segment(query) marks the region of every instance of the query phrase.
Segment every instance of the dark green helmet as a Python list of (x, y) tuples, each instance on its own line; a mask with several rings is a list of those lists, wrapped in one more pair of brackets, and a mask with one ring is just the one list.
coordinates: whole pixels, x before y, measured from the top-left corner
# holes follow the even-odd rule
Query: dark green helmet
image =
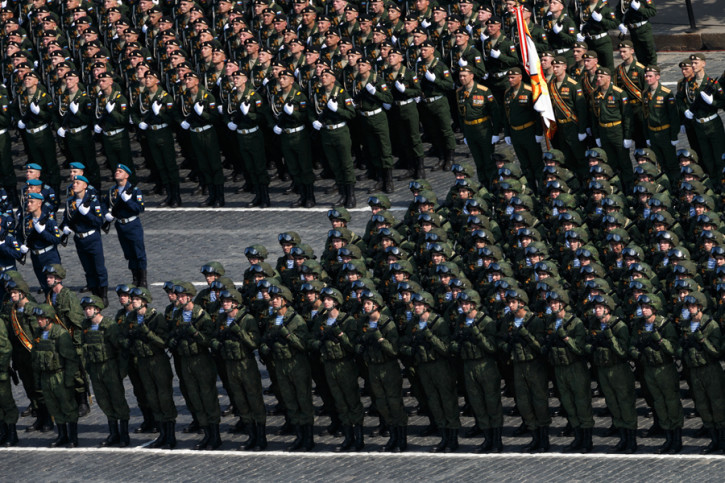
[(206, 264), (201, 267), (201, 273), (205, 275), (215, 274), (216, 275), (221, 276), (225, 274), (225, 270), (220, 262), (213, 261)]
[(134, 287), (130, 292), (131, 297), (137, 297), (143, 300), (147, 303), (151, 303), (153, 299), (151, 293), (147, 288), (143, 287)]
[(100, 297), (95, 295), (90, 296), (86, 296), (81, 298), (80, 303), (83, 308), (88, 306), (92, 306), (97, 307), (99, 311), (104, 309), (105, 305)]
[(51, 264), (43, 267), (43, 274), (52, 274), (61, 279), (65, 279), (66, 275), (66, 271), (61, 264)]
[(325, 298), (331, 298), (340, 306), (343, 302), (344, 298), (341, 292), (335, 288), (329, 287), (324, 287), (320, 292), (320, 298), (324, 299)]
[(56, 313), (52, 305), (48, 304), (40, 304), (34, 308), (32, 314), (37, 317), (44, 317), (52, 319), (56, 317)]

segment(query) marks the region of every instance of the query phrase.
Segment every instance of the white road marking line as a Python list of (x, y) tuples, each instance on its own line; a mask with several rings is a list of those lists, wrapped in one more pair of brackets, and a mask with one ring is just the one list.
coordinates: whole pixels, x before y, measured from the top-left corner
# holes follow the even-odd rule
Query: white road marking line
[[(253, 208), (237, 207), (209, 208), (197, 207), (186, 207), (172, 208), (147, 206), (144, 212), (211, 212), (215, 213), (234, 212), (287, 212), (310, 213), (318, 212), (325, 213), (332, 208), (330, 206), (326, 207), (304, 208), (295, 208), (275, 207), (265, 208), (251, 207)], [(349, 212), (365, 212), (370, 211), (370, 207), (366, 205), (362, 207), (348, 209)], [(409, 205), (393, 205), (390, 210), (406, 210)]]

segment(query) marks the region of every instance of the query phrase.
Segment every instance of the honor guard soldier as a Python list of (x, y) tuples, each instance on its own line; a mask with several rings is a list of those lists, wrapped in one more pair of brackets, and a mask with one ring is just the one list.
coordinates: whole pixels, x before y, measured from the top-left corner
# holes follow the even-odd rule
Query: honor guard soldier
[(584, 178), (588, 173), (588, 167), (584, 162), (586, 130), (589, 125), (587, 100), (579, 83), (567, 74), (567, 62), (565, 57), (557, 55), (552, 62), (554, 76), (549, 83), (549, 90), (556, 120), (557, 128), (552, 143), (553, 147), (563, 152), (566, 167)]
[(656, 9), (653, 0), (621, 0), (617, 17), (620, 18), (619, 30), (625, 35), (629, 34), (631, 38), (637, 59), (645, 65), (657, 65), (657, 56), (652, 27), (649, 21), (656, 13)]
[(478, 179), (485, 187), (489, 187), (496, 167), (491, 159), (494, 152), (494, 144), (499, 141), (499, 134), (502, 128), (502, 121), (500, 108), (491, 91), (486, 87), (475, 80), (475, 73), (473, 67), (469, 65), (460, 67), (459, 78), (461, 86), (456, 92), (458, 109), (463, 129), (464, 139), (473, 157), (476, 167)]
[(574, 62), (573, 49), (577, 40), (578, 29), (577, 24), (565, 11), (564, 0), (551, 0), (549, 6), (549, 11), (546, 17), (545, 28), (550, 49), (557, 56), (565, 56), (568, 66), (572, 66)]
[(590, 50), (597, 52), (600, 64), (609, 69), (614, 69), (613, 54), (613, 46), (608, 31), (617, 28), (618, 23), (614, 12), (608, 5), (606, 0), (587, 0), (586, 6), (583, 1), (579, 12), (580, 28), (581, 33), (577, 35), (577, 41), (586, 41)]
[(509, 69), (518, 65), (520, 61), (517, 52), (515, 44), (501, 32), (501, 19), (498, 17), (492, 17), (486, 23), (489, 37), (483, 44), (483, 50), (486, 69), (489, 75), (487, 79), (487, 85), (493, 92), (495, 98), (502, 99), (509, 86), (507, 79)]
[[(42, 183), (42, 166), (36, 163), (28, 163), (25, 167), (25, 172), (26, 184), (21, 193), (21, 209), (25, 209), (24, 204), (27, 200), (29, 192), (37, 192), (43, 195), (46, 204), (54, 215), (59, 206), (59, 197), (60, 193), (56, 193), (54, 189), (46, 183)], [(40, 188), (31, 188), (31, 186), (37, 186)]]
[(21, 253), (30, 253), (34, 272), (40, 285), (44, 292), (49, 289), (43, 269), (46, 265), (59, 264), (61, 260), (57, 247), (61, 242), (61, 236), (60, 231), (51, 211), (44, 207), (45, 198), (39, 193), (29, 193), (27, 203), (27, 208), (23, 214), (18, 232), (18, 236), (21, 243)]
[(102, 134), (102, 141), (104, 152), (111, 170), (115, 171), (117, 164), (123, 164), (133, 169), (128, 129), (129, 117), (127, 98), (118, 90), (111, 73), (104, 72), (98, 76), (97, 80), (99, 88), (95, 104), (95, 122), (94, 131), (98, 134)]
[[(20, 244), (14, 235), (9, 231), (11, 227), (4, 222), (0, 223), (0, 272), (4, 272), (10, 270), (17, 270), (15, 262), (20, 261), (21, 265), (25, 263), (25, 254), (22, 252)], [(11, 221), (11, 217), (4, 217), (6, 220)]]
[(100, 230), (103, 224), (104, 218), (101, 205), (96, 195), (88, 190), (88, 179), (83, 176), (75, 176), (73, 182), (73, 196), (66, 201), (66, 208), (62, 224), (64, 236), (74, 233), (74, 241), (77, 253), (85, 274), (86, 285), (94, 295), (100, 296), (107, 303), (108, 278)]
[(634, 56), (634, 50), (631, 41), (621, 41), (618, 46), (619, 52), (623, 62), (616, 68), (614, 79), (614, 84), (619, 87), (627, 94), (629, 101), (632, 114), (632, 139), (636, 148), (645, 148), (646, 144), (643, 107), (643, 91), (647, 85), (644, 78), (645, 66), (639, 62)]
[(449, 52), (449, 64), (451, 75), (456, 78), (462, 67), (469, 66), (473, 74), (476, 82), (483, 82), (486, 77), (486, 67), (481, 53), (470, 40), (472, 35), (464, 28), (460, 28), (452, 33), (455, 42), (454, 46)]
[(123, 253), (133, 277), (133, 285), (140, 287), (147, 287), (147, 260), (144, 241), (144, 233), (140, 218), (140, 214), (144, 211), (144, 201), (142, 193), (138, 186), (133, 186), (129, 181), (131, 174), (131, 168), (119, 163), (114, 174), (116, 185), (109, 189), (108, 196), (108, 209), (104, 216), (105, 222), (109, 224), (114, 221), (116, 230)]
[(679, 166), (676, 159), (676, 147), (680, 130), (678, 110), (675, 95), (670, 89), (662, 85), (660, 81), (660, 69), (656, 66), (646, 66), (644, 75), (647, 86), (643, 94), (643, 107), (647, 140), (647, 145), (653, 150), (660, 165), (671, 181), (677, 179), (679, 175)]

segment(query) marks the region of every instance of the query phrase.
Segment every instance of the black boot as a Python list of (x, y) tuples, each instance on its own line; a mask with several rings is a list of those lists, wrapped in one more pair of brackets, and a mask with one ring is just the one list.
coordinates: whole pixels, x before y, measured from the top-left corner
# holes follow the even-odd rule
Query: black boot
[(109, 419), (108, 422), (109, 431), (109, 435), (100, 445), (100, 447), (106, 447), (115, 445), (120, 442), (120, 438), (118, 425), (118, 421)]
[(440, 432), (441, 436), (441, 440), (430, 452), (436, 453), (440, 453), (445, 452), (448, 445), (449, 433), (446, 429), (441, 429)]
[(162, 448), (167, 442), (168, 437), (167, 434), (167, 429), (168, 427), (166, 422), (161, 422), (163, 423), (158, 423), (159, 431), (159, 436), (153, 441), (148, 445), (148, 448)]
[(44, 433), (52, 430), (54, 425), (51, 417), (48, 411), (46, 406), (43, 404), (39, 404), (36, 410), (36, 419), (31, 425), (26, 428), (26, 432), (40, 431)]
[(355, 196), (354, 185), (350, 184), (345, 185), (345, 202), (344, 206), (349, 209), (356, 207), (356, 200)]
[(137, 434), (146, 433), (151, 433), (155, 432), (155, 428), (156, 424), (154, 420), (153, 413), (147, 408), (143, 408), (145, 409), (141, 409), (143, 418), (143, 421), (141, 425), (132, 432)]
[(294, 428), (296, 437), (293, 441), (291, 445), (287, 449), (287, 451), (295, 451), (299, 450), (302, 446), (303, 442), (303, 427), (300, 425), (294, 425)]
[(166, 426), (165, 444), (163, 444), (162, 449), (174, 449), (177, 443), (175, 435), (175, 421), (167, 422), (162, 424)]
[(396, 452), (405, 452), (407, 449), (408, 441), (407, 443), (408, 426), (399, 426), (398, 429), (398, 448), (393, 451)]
[(7, 435), (4, 444), (5, 447), (13, 447), (18, 445), (19, 441), (17, 433), (16, 424), (7, 424)]
[(303, 440), (302, 451), (308, 452), (313, 450), (315, 446), (314, 439), (313, 428), (313, 424), (303, 425)]
[(623, 451), (627, 448), (628, 444), (628, 434), (627, 430), (623, 429), (618, 429), (620, 439), (616, 445), (611, 449), (610, 453), (618, 453)]
[(172, 200), (173, 194), (173, 190), (170, 185), (166, 185), (164, 187), (166, 192), (166, 196), (165, 199), (160, 202), (159, 206), (161, 207), (165, 207), (169, 206)]
[(627, 435), (626, 437), (627, 441), (627, 445), (624, 451), (624, 453), (628, 454), (632, 454), (636, 453), (637, 449), (637, 440), (636, 429), (634, 430), (626, 429)]
[(0, 422), (0, 446), (4, 446), (7, 441), (8, 435), (8, 425), (4, 422)]
[(502, 440), (502, 427), (493, 428), (492, 433), (493, 441), (491, 449), (491, 453), (502, 453), (503, 449)]
[(208, 196), (204, 201), (200, 202), (198, 206), (201, 207), (209, 207), (214, 206), (214, 205), (216, 198), (216, 189), (215, 185), (209, 185), (208, 190), (209, 195)]
[[(81, 418), (87, 416), (90, 412), (90, 408), (88, 402), (88, 395), (85, 391), (81, 393), (76, 393), (76, 399), (78, 406), (78, 417)], [(100, 293), (100, 286), (98, 291), (100, 295)], [(107, 301), (104, 301), (107, 307)]]
[(58, 431), (58, 437), (50, 445), (50, 447), (60, 447), (64, 446), (68, 444), (68, 432), (67, 425), (58, 423), (56, 426)]
[(129, 424), (129, 420), (119, 420), (119, 436), (120, 440), (119, 443), (119, 447), (127, 447), (130, 445), (129, 430), (128, 428)]
[(450, 170), (452, 165), (455, 158), (455, 150), (453, 149), (451, 150), (447, 150), (445, 155), (444, 158), (444, 163), (442, 167), (443, 172), (444, 171), (448, 171)]
[(391, 167), (384, 169), (382, 174), (383, 178), (383, 191), (386, 193), (393, 193), (394, 191), (393, 171)]
[(201, 429), (199, 423), (195, 417), (193, 417), (192, 422), (181, 431), (184, 433), (198, 433)]
[(222, 443), (221, 436), (220, 438), (219, 423), (208, 425), (211, 431), (211, 435), (207, 450), (215, 450), (221, 447)]
[(246, 204), (247, 207), (255, 207), (260, 206), (262, 201), (261, 190), (261, 186), (257, 185), (254, 186), (254, 191), (255, 195), (252, 201)]
[(721, 451), (725, 452), (725, 429), (718, 429), (719, 442), (720, 448)]
[(592, 428), (586, 428), (581, 430), (582, 432), (582, 438), (581, 453), (588, 453), (592, 452), (593, 448), (592, 433)]
[(683, 446), (682, 441), (682, 428), (677, 428), (672, 431), (672, 443), (671, 447), (669, 451), (670, 454), (677, 454), (681, 452)]
[(400, 431), (398, 426), (394, 426), (390, 428), (390, 435), (389, 439), (386, 443), (382, 449), (383, 452), (393, 452), (397, 447), (399, 440), (399, 435)]
[(269, 186), (265, 185), (261, 187), (262, 199), (263, 197), (262, 202), (260, 206), (263, 207), (267, 208), (271, 207), (271, 201), (269, 197)]
[(579, 428), (574, 428), (574, 439), (565, 449), (565, 451), (570, 452), (577, 452), (581, 448), (582, 444), (582, 430)]
[[(138, 269), (138, 281), (137, 286), (146, 288), (148, 287), (147, 276), (147, 270), (145, 269)], [(106, 292), (107, 294), (107, 290), (106, 288)]]
[(215, 191), (216, 195), (213, 207), (217, 208), (220, 207), (224, 207), (225, 205), (225, 199), (224, 186), (225, 185), (221, 184), (215, 186)]
[(180, 193), (180, 187), (178, 183), (173, 186), (173, 190), (174, 194), (172, 201), (169, 207), (175, 208), (176, 207), (180, 207), (182, 204)]
[[(108, 288), (109, 287), (105, 286), (103, 287), (99, 287), (99, 293), (102, 300), (105, 306), (108, 307), (109, 303), (108, 298)], [(88, 395), (84, 394), (84, 401), (87, 407)], [(81, 416), (80, 415), (80, 405), (79, 407), (79, 417), (83, 417)], [(88, 412), (90, 412), (90, 408), (89, 407)]]
[(537, 429), (540, 433), (540, 444), (537, 452), (548, 452), (550, 448), (549, 437), (549, 427), (542, 427)]
[(673, 442), (673, 431), (669, 430), (665, 430), (665, 441), (663, 445), (659, 448), (657, 452), (660, 454), (665, 454), (669, 452), (672, 446)]
[[(483, 454), (487, 453), (492, 449), (493, 441), (493, 430), (489, 428), (483, 430), (484, 438), (482, 442), (474, 451), (476, 453)], [(478, 427), (476, 424), (474, 427)]]
[(266, 449), (267, 447), (266, 431), (266, 427), (265, 423), (256, 423), (256, 430), (257, 440), (256, 445), (257, 449), (262, 451)]
[(414, 177), (417, 179), (426, 179), (426, 175), (424, 163), (424, 157), (420, 157), (416, 159), (416, 161), (414, 173)]
[(68, 441), (69, 441), (68, 445), (71, 449), (79, 446), (78, 435), (78, 426), (77, 422), (68, 423)]
[(531, 442), (522, 449), (527, 452), (534, 452), (538, 451), (541, 442), (540, 439), (541, 434), (537, 427), (532, 432), (532, 438)]
[(249, 434), (249, 438), (245, 441), (242, 444), (237, 450), (243, 451), (247, 451), (252, 449), (256, 446), (257, 442), (257, 427), (253, 422), (247, 425)]
[(306, 191), (306, 197), (304, 207), (311, 208), (316, 206), (316, 201), (314, 193), (314, 184), (308, 184), (303, 187)]
[(202, 427), (203, 433), (203, 438), (194, 446), (193, 450), (205, 450), (209, 444), (210, 440), (212, 436), (212, 431), (209, 425)]
[(357, 451), (362, 451), (365, 445), (364, 441), (364, 437), (363, 428), (362, 424), (358, 424), (353, 426), (354, 448)]
[(307, 202), (307, 190), (306, 190), (304, 185), (299, 185), (299, 192), (300, 196), (297, 200), (290, 203), (290, 208), (295, 208), (304, 207)]
[(343, 442), (338, 446), (335, 449), (336, 452), (344, 452), (349, 451), (352, 446), (354, 442), (353, 427), (349, 425), (342, 425), (342, 431), (344, 438)]
[(709, 444), (699, 452), (702, 454), (709, 454), (713, 453), (718, 450), (720, 446), (719, 435), (717, 430), (713, 428), (709, 428), (707, 431), (709, 436), (711, 440)]
[(445, 452), (454, 452), (459, 449), (458, 434), (458, 429), (448, 429), (448, 442)]

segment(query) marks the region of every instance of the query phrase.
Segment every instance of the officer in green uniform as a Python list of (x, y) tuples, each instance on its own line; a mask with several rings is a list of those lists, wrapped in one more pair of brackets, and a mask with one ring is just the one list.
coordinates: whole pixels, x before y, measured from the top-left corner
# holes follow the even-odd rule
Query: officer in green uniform
[(362, 334), (358, 341), (357, 352), (363, 356), (368, 372), (368, 379), (375, 402), (375, 408), (380, 414), (383, 421), (389, 428), (390, 437), (382, 449), (386, 452), (401, 452), (407, 450), (407, 431), (408, 417), (404, 407), (402, 392), (402, 378), (397, 355), (399, 348), (399, 334), (394, 321), (387, 315), (380, 312), (386, 308), (382, 296), (374, 291), (364, 290), (361, 295), (364, 317), (360, 322)]
[(608, 31), (616, 29), (618, 25), (614, 11), (608, 5), (607, 0), (589, 0), (585, 6), (583, 1), (581, 7), (579, 14), (581, 22), (580, 27), (580, 33), (577, 40), (582, 41), (586, 40), (589, 49), (597, 52), (600, 65), (609, 69), (614, 69), (613, 54), (613, 46)]
[(263, 100), (259, 93), (247, 84), (248, 75), (243, 71), (239, 70), (232, 73), (232, 81), (235, 88), (227, 98), (227, 104), (222, 106), (227, 126), (235, 134), (242, 159), (255, 193), (255, 197), (247, 206), (251, 207), (271, 207), (269, 196), (269, 177), (267, 173), (264, 140), (260, 125), (263, 120)]
[(499, 328), (499, 349), (513, 360), (514, 378), (514, 387), (517, 406), (526, 425), (533, 433), (532, 441), (523, 449), (530, 452), (547, 452), (549, 448), (549, 427), (551, 420), (548, 409), (548, 383), (547, 370), (541, 351), (545, 336), (544, 322), (528, 309), (528, 296), (523, 290), (516, 288), (505, 291), (505, 299), (510, 311), (504, 316)]
[(195, 414), (196, 418), (205, 433), (203, 439), (194, 446), (194, 450), (214, 450), (220, 447), (222, 443), (219, 432), (220, 410), (216, 387), (216, 371), (213, 360), (209, 351), (210, 341), (215, 329), (209, 314), (192, 300), (197, 291), (191, 283), (183, 282), (173, 287), (177, 296), (176, 305), (177, 309), (169, 323), (168, 346), (179, 354), (182, 372), (188, 395), (187, 404), (190, 411)]
[(112, 319), (103, 316), (101, 312), (105, 306), (99, 296), (91, 296), (80, 299), (86, 316), (82, 326), (83, 361), (90, 377), (96, 399), (101, 409), (108, 418), (109, 436), (99, 445), (103, 447), (118, 445), (126, 448), (130, 443), (128, 431), (129, 415), (130, 411), (126, 399), (119, 364), (119, 354), (116, 345), (120, 328)]
[(186, 88), (179, 100), (181, 117), (180, 124), (183, 129), (190, 131), (190, 139), (198, 164), (199, 175), (203, 185), (208, 188), (209, 197), (198, 205), (218, 207), (224, 206), (224, 177), (223, 173), (217, 133), (213, 125), (218, 113), (214, 96), (199, 84), (199, 76), (193, 72), (185, 74), (184, 81)]
[(724, 375), (719, 361), (722, 339), (720, 325), (704, 311), (708, 310), (708, 300), (703, 292), (693, 292), (684, 299), (678, 355), (687, 368), (688, 384), (691, 389), (696, 409), (712, 441), (700, 453), (710, 454), (721, 449), (725, 438), (725, 406), (723, 389)]
[(494, 144), (498, 142), (502, 126), (500, 108), (491, 91), (485, 86), (475, 80), (475, 73), (472, 66), (466, 65), (459, 68), (459, 79), (462, 86), (456, 90), (456, 96), (465, 142), (471, 152), (476, 166), (478, 181), (486, 187), (490, 186), (495, 170), (495, 166), (491, 158), (494, 152)]
[(634, 47), (637, 58), (645, 65), (657, 65), (657, 56), (652, 27), (649, 21), (656, 13), (656, 9), (653, 0), (624, 0), (620, 2), (620, 9), (616, 12), (620, 22), (618, 28), (625, 36), (628, 32)]
[(284, 159), (293, 182), (300, 195), (299, 199), (291, 204), (291, 207), (314, 207), (316, 203), (314, 193), (314, 176), (310, 140), (310, 133), (305, 131), (308, 118), (308, 98), (295, 83), (293, 72), (284, 69), (278, 75), (278, 86), (271, 96), (270, 105), (272, 116), (273, 132), (281, 137), (281, 148)]
[(627, 193), (633, 187), (633, 173), (629, 150), (632, 146), (631, 129), (632, 114), (628, 96), (623, 90), (612, 84), (612, 74), (610, 69), (601, 66), (596, 72), (598, 86), (593, 95), (593, 112), (594, 116), (592, 127), (597, 146), (602, 148), (606, 153), (611, 166), (619, 170), (624, 189)]
[(564, 56), (569, 67), (573, 66), (575, 62), (573, 51), (577, 38), (578, 31), (577, 24), (566, 12), (563, 0), (551, 0), (549, 6), (549, 12), (546, 19), (545, 26), (549, 46), (555, 56)]
[(543, 126), (539, 114), (534, 108), (533, 92), (531, 86), (522, 82), (522, 72), (520, 68), (515, 67), (507, 71), (509, 86), (504, 97), (504, 105), (505, 115), (504, 130), (505, 142), (513, 147), (523, 172), (529, 183), (533, 186), (541, 180), (543, 166), (542, 159), (541, 143), (543, 139)]
[(503, 414), (500, 389), (501, 377), (495, 357), (497, 352), (496, 337), (497, 325), (481, 308), (479, 295), (475, 290), (467, 289), (458, 295), (457, 302), (460, 312), (455, 323), (455, 329), (450, 346), (451, 353), (459, 356), (463, 362), (463, 374), (468, 401), (474, 413), (476, 423), (483, 432), (485, 440), (476, 449), (476, 453), (503, 452), (502, 440)]
[(227, 289), (220, 292), (221, 304), (224, 314), (217, 317), (216, 329), (211, 341), (212, 349), (220, 354), (226, 366), (227, 375), (229, 379), (230, 397), (234, 406), (239, 412), (240, 418), (249, 430), (249, 439), (242, 444), (239, 450), (249, 450), (254, 449), (263, 450), (267, 448), (266, 431), (266, 413), (262, 393), (261, 377), (254, 353), (261, 340), (258, 323), (242, 303), (242, 296), (237, 290)]
[(433, 169), (449, 170), (455, 153), (456, 142), (452, 127), (452, 122), (448, 94), (454, 90), (454, 81), (448, 68), (443, 61), (436, 57), (436, 48), (430, 41), (424, 41), (419, 45), (420, 51), (420, 61), (416, 61), (416, 73), (420, 83), (422, 94), (419, 108), (425, 131), (431, 136), (431, 142), (439, 157), (439, 162)]
[(488, 75), (487, 84), (496, 99), (502, 99), (506, 90), (510, 87), (507, 78), (509, 69), (519, 65), (519, 59), (515, 44), (501, 32), (501, 21), (500, 17), (492, 17), (486, 21), (486, 25), (488, 37), (483, 44), (484, 61)]
[(32, 351), (33, 367), (36, 381), (39, 381), (47, 407), (58, 428), (58, 438), (52, 443), (51, 447), (69, 446), (78, 447), (78, 407), (74, 396), (75, 376), (79, 371), (80, 359), (77, 352), (70, 334), (59, 324), (54, 323), (57, 319), (55, 310), (48, 304), (41, 304), (33, 309), (33, 314), (37, 319), (39, 331), (36, 335)]
[(314, 437), (313, 433), (314, 411), (312, 400), (312, 382), (309, 362), (306, 354), (309, 335), (307, 324), (291, 305), (295, 299), (287, 287), (274, 285), (269, 288), (271, 315), (263, 332), (263, 339), (259, 349), (261, 356), (272, 356), (279, 391), (287, 412), (287, 416), (294, 427), (296, 438), (288, 448), (289, 451), (311, 451), (314, 447)]
[(627, 95), (629, 102), (632, 115), (632, 139), (636, 148), (645, 148), (646, 135), (644, 122), (643, 101), (643, 91), (647, 85), (645, 81), (645, 66), (634, 57), (634, 49), (631, 41), (626, 40), (618, 43), (618, 48), (622, 63), (617, 66), (613, 71), (614, 76), (613, 81), (616, 86), (621, 88)]
[(582, 88), (576, 80), (567, 74), (567, 59), (562, 56), (556, 56), (552, 62), (554, 76), (549, 83), (549, 90), (557, 127), (552, 143), (553, 147), (564, 153), (563, 165), (583, 178), (588, 174), (588, 166), (585, 162), (584, 156), (586, 147), (584, 143), (587, 136), (586, 131), (589, 125), (587, 101)]
[(9, 374), (13, 349), (12, 345), (8, 336), (8, 331), (5, 323), (0, 322), (0, 446), (7, 447), (15, 446), (19, 443), (17, 433), (16, 424), (19, 417), (19, 412), (12, 394), (11, 378)]
[(655, 65), (650, 65), (645, 68), (644, 76), (647, 87), (643, 93), (643, 107), (645, 122), (645, 130), (648, 147), (654, 151), (657, 160), (670, 180), (677, 180), (679, 173), (679, 166), (677, 162), (675, 149), (680, 128), (678, 110), (675, 95), (672, 90), (662, 85), (660, 81), (660, 68)]
[(111, 172), (115, 172), (117, 164), (123, 164), (131, 168), (133, 174), (131, 182), (136, 183), (134, 166), (131, 152), (128, 128), (129, 120), (129, 107), (126, 97), (122, 94), (110, 73), (104, 72), (99, 75), (97, 80), (99, 88), (95, 101), (94, 133), (102, 134), (103, 147)]
[(653, 404), (661, 428), (665, 430), (666, 440), (658, 450), (660, 454), (667, 453), (678, 454), (682, 448), (683, 411), (679, 391), (679, 377), (674, 359), (679, 350), (679, 336), (675, 325), (671, 318), (663, 315), (661, 299), (655, 294), (644, 294), (637, 297), (637, 303), (641, 309), (642, 315), (633, 328), (634, 332), (630, 340), (630, 356), (643, 366), (644, 381), (653, 400)]
[(321, 83), (313, 95), (314, 111), (309, 109), (310, 120), (314, 129), (321, 132), (321, 141), (325, 156), (333, 172), (340, 196), (335, 204), (342, 204), (347, 208), (356, 208), (356, 202), (354, 192), (355, 177), (351, 151), (350, 131), (347, 125), (355, 116), (355, 110), (352, 99), (346, 91), (336, 80), (335, 75), (331, 69), (323, 69), (320, 76)]
[(426, 292), (414, 293), (411, 298), (414, 312), (413, 316), (407, 324), (401, 342), (401, 354), (412, 358), (416, 368), (416, 373), (424, 390), (432, 420), (441, 433), (441, 442), (430, 451), (435, 452), (455, 452), (458, 448), (458, 432), (460, 424), (455, 377), (451, 377), (448, 357), (450, 338), (450, 326), (445, 319), (434, 312), (435, 302), (432, 295)]

